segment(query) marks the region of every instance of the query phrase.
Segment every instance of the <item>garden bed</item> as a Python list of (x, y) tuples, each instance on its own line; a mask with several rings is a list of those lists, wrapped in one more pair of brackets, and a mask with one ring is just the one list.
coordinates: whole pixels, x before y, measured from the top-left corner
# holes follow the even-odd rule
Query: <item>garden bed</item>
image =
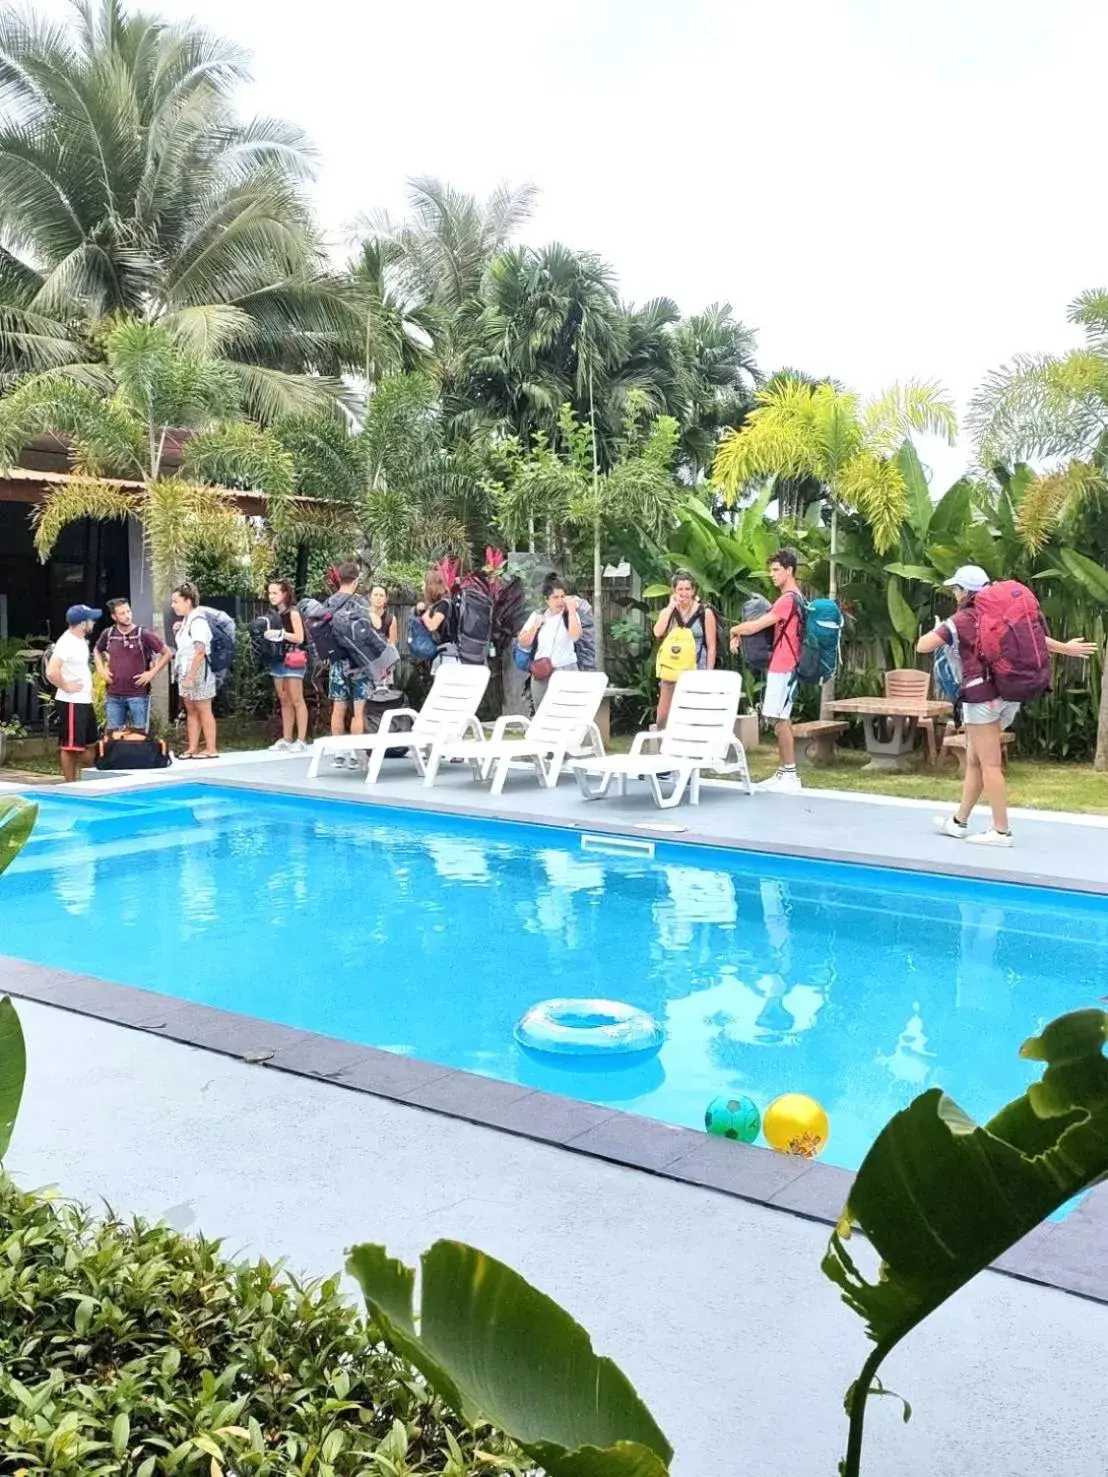
[(276, 1263), (227, 1261), (217, 1243), (143, 1223), (104, 1219), (57, 1199), (21, 1192), (6, 1176), (0, 1181), (0, 1471), (160, 1477), (161, 1473), (312, 1474), (316, 1477), (352, 1477), (365, 1473), (475, 1477), (533, 1471), (504, 1438), (487, 1429), (475, 1435), (450, 1416), (412, 1368), (381, 1345), (372, 1327), (341, 1294), (338, 1275), (325, 1281), (298, 1281)]

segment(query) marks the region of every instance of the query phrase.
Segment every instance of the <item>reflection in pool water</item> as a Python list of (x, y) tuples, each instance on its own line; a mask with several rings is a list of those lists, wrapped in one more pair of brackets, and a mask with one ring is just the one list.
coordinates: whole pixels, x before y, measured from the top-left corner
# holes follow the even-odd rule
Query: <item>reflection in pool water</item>
[[(853, 1168), (886, 1118), (926, 1086), (942, 1085), (976, 1116), (988, 1115), (1036, 1074), (1016, 1057), (1021, 1041), (1053, 1016), (1108, 994), (1108, 909), (1096, 898), (657, 843), (655, 858), (583, 852), (576, 833), (198, 787), (176, 787), (126, 796), (46, 797), (32, 843), (5, 878), (2, 951), (691, 1126), (702, 1126), (705, 1103), (720, 1093), (745, 1092), (762, 1107), (781, 1092), (807, 1092), (825, 1104), (833, 1125), (827, 1160)], [(589, 1064), (530, 1053), (513, 1041), (513, 1025), (537, 1001), (555, 996), (608, 997), (644, 1009), (665, 1025), (666, 1041), (657, 1058)]]

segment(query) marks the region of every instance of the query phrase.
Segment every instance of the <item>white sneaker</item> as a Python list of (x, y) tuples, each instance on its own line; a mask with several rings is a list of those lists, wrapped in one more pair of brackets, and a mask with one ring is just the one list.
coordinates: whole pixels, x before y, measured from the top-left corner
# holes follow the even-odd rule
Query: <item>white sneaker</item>
[(356, 772), (360, 772), (361, 766), (359, 758), (356, 754), (349, 754), (347, 757), (347, 768)]
[(759, 792), (794, 793), (800, 792), (803, 787), (798, 773), (779, 770), (768, 780), (763, 782), (756, 787)]
[(992, 828), (984, 832), (967, 837), (968, 843), (984, 846), (1011, 848), (1015, 842), (1011, 832), (1001, 833)]
[(309, 745), (302, 741), (296, 740), (287, 745), (288, 752), (295, 754), (302, 754), (308, 751)]
[(340, 753), (333, 755), (331, 759), (331, 765), (333, 769), (340, 770), (347, 768), (347, 755)]
[(964, 840), (968, 838), (968, 825), (958, 823), (954, 816), (935, 816), (934, 821), (934, 826), (939, 833), (955, 839)]
[(282, 738), (269, 746), (268, 752), (286, 752), (291, 748), (290, 743)]

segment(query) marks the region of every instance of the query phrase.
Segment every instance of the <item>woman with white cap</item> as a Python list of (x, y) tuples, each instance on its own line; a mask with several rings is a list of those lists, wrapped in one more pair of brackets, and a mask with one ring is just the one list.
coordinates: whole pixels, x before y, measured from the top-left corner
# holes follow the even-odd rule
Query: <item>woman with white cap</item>
[[(955, 670), (960, 670), (963, 718), (966, 738), (966, 775), (960, 804), (952, 817), (937, 817), (935, 824), (942, 834), (978, 845), (1010, 847), (1013, 843), (1007, 810), (1001, 734), (1013, 724), (1021, 704), (1001, 697), (992, 672), (981, 656), (976, 599), (991, 583), (987, 572), (978, 566), (965, 565), (944, 583), (952, 590), (959, 607), (953, 617), (920, 638), (916, 650), (923, 654), (936, 652), (944, 646), (951, 648)], [(1085, 659), (1096, 653), (1096, 644), (1077, 638), (1062, 643), (1045, 635), (1046, 650), (1059, 655)], [(969, 817), (983, 792), (990, 807), (993, 826), (980, 834), (969, 835)], [(1022, 587), (1015, 586), (1033, 605), (1037, 614), (1037, 604)]]

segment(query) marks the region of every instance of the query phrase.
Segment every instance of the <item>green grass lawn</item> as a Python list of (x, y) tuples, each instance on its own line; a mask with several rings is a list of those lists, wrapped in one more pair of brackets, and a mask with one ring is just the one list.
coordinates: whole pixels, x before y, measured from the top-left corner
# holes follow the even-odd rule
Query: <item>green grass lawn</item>
[[(1048, 762), (1013, 759), (1009, 766), (1009, 802), (1012, 806), (1108, 815), (1108, 774), (1095, 773), (1090, 764)], [(802, 781), (807, 788), (855, 791), (861, 793), (933, 800), (954, 805), (961, 794), (961, 780), (953, 766), (935, 770), (926, 765), (907, 773), (862, 773), (867, 757), (864, 752), (840, 749), (833, 765), (801, 765)], [(776, 748), (765, 744), (747, 753), (752, 776), (756, 781), (770, 777), (776, 768)], [(611, 748), (625, 752), (630, 742), (628, 737), (613, 736)]]

